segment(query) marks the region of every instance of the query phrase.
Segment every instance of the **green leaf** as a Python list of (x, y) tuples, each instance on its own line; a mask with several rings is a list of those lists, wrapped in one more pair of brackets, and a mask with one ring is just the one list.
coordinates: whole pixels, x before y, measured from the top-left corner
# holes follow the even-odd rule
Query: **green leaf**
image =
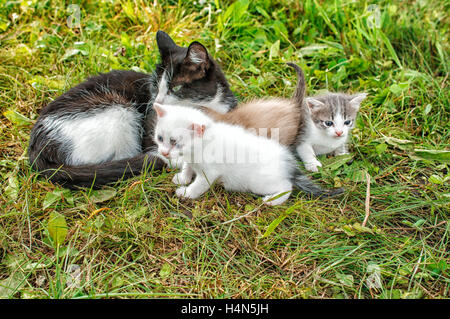
[(49, 207), (54, 203), (60, 199), (60, 194), (55, 194), (55, 192), (51, 192), (53, 193), (47, 193), (45, 197), (42, 206), (43, 204), (43, 209), (45, 209)]
[(70, 190), (66, 189), (55, 189), (52, 193), (47, 193), (44, 199), (43, 204), (43, 209), (45, 209), (49, 207), (54, 204), (54, 203), (60, 201), (64, 196), (66, 200), (67, 201), (73, 205), (73, 197)]
[(81, 54), (85, 56), (89, 54), (88, 53), (86, 50), (76, 49), (72, 48), (74, 49), (68, 49), (64, 55), (61, 60), (64, 61), (76, 55)]
[(428, 180), (431, 183), (436, 184), (443, 185), (444, 181), (440, 176), (434, 174), (430, 176)]
[(51, 212), (50, 215), (47, 227), (48, 232), (53, 242), (56, 247), (61, 245), (64, 241), (66, 238), (68, 231), (68, 227), (64, 216), (56, 212)]
[(431, 104), (427, 104), (423, 112), (424, 112), (424, 115), (428, 115), (432, 109), (432, 105)]
[(412, 149), (414, 143), (412, 141), (408, 140), (399, 139), (394, 137), (390, 137), (384, 136), (383, 138), (386, 143), (390, 145), (394, 146), (402, 150), (408, 150)]
[(116, 190), (111, 188), (112, 189), (108, 189), (96, 190), (92, 191), (90, 198), (93, 203), (100, 203), (108, 200), (113, 198), (116, 194), (117, 192)]
[(260, 6), (256, 6), (255, 8), (257, 12), (264, 16), (266, 19), (270, 19), (270, 17), (268, 13), (262, 8)]
[(0, 281), (0, 299), (2, 299), (11, 298), (17, 291), (25, 282), (23, 275), (20, 271), (15, 271), (11, 276), (7, 278)]
[(277, 57), (279, 56), (280, 44), (280, 40), (277, 40), (276, 42), (271, 45), (270, 50), (269, 56), (269, 60), (272, 60), (273, 57)]
[(296, 209), (299, 205), (295, 205), (290, 207), (278, 217), (273, 221), (271, 223), (268, 227), (266, 231), (263, 235), (262, 238), (268, 237), (283, 220)]
[(377, 145), (375, 149), (377, 154), (381, 154), (385, 152), (386, 151), (388, 147), (387, 144), (383, 143), (382, 143), (378, 145)]
[(341, 155), (332, 157), (330, 158), (326, 158), (323, 162), (324, 167), (332, 171), (336, 170), (340, 167), (344, 165), (351, 160), (353, 156), (350, 154), (344, 154), (346, 155)]
[(15, 175), (11, 175), (8, 179), (8, 185), (6, 186), (4, 190), (4, 194), (9, 198), (13, 200), (15, 200), (18, 198), (19, 190), (19, 183), (17, 178)]
[(394, 95), (399, 96), (405, 91), (409, 88), (409, 83), (395, 83), (389, 87), (390, 90)]
[(26, 125), (32, 123), (32, 120), (29, 119), (23, 115), (12, 109), (8, 109), (7, 111), (3, 112), (3, 114), (9, 121), (15, 125), (19, 126)]
[(172, 266), (168, 263), (164, 263), (164, 264), (161, 269), (159, 273), (159, 274), (162, 278), (166, 278), (170, 276), (172, 273)]
[(425, 159), (432, 160), (447, 162), (450, 162), (450, 151), (446, 150), (434, 150), (418, 149), (414, 149), (415, 154), (420, 157)]
[(336, 274), (336, 277), (342, 285), (349, 287), (352, 287), (354, 283), (354, 279), (352, 275), (338, 274), (340, 273)]

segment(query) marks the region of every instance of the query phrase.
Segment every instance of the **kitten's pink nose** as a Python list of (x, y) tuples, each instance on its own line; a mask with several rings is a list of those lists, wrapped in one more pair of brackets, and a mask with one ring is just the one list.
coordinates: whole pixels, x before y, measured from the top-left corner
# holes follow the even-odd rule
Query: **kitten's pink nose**
[(161, 153), (164, 157), (168, 157), (169, 156), (169, 152), (166, 152), (162, 151)]
[(336, 136), (338, 136), (338, 137), (342, 135), (343, 133), (343, 131), (335, 131)]

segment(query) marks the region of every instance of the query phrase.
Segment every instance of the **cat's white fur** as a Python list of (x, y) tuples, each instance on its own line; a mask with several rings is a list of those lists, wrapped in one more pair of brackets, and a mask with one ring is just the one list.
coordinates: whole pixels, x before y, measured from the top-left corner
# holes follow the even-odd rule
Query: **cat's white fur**
[(139, 142), (139, 138), (141, 127), (141, 114), (133, 108), (116, 105), (104, 110), (98, 110), (93, 114), (86, 115), (82, 114), (74, 114), (73, 116), (61, 117), (48, 116), (44, 119), (45, 125), (49, 131), (50, 138), (55, 139), (63, 145), (70, 145), (67, 163), (67, 165), (77, 165), (96, 164), (108, 161), (130, 158), (137, 155), (141, 152), (141, 146)]
[[(342, 114), (338, 112), (334, 117), (333, 121), (333, 125), (325, 129), (318, 128), (312, 121), (310, 117), (305, 118), (306, 126), (300, 143), (297, 145), (296, 149), (299, 156), (304, 163), (306, 171), (318, 172), (318, 167), (323, 166), (316, 157), (318, 155), (333, 153), (336, 155), (341, 155), (348, 154), (347, 145), (350, 135), (350, 133), (354, 126), (354, 121), (349, 125), (344, 124), (345, 120)], [(361, 102), (367, 95), (366, 93), (359, 93), (354, 99), (349, 102), (356, 110), (358, 110)], [(323, 103), (309, 96), (306, 100), (306, 104), (311, 107), (324, 105)]]
[[(238, 126), (225, 123), (215, 122), (199, 110), (177, 105), (161, 105), (156, 102), (154, 106), (158, 116), (155, 131), (155, 141), (160, 155), (175, 160), (181, 157), (184, 163), (181, 172), (175, 175), (173, 179), (174, 183), (187, 186), (181, 186), (175, 191), (178, 197), (197, 198), (207, 191), (215, 181), (220, 181), (227, 190), (249, 192), (264, 196), (263, 201), (271, 206), (283, 203), (289, 197), (293, 187), (291, 174), (296, 166), (295, 158), (286, 147), (273, 140), (258, 136)], [(175, 140), (177, 144), (170, 143), (171, 138)], [(190, 183), (194, 175), (195, 179)]]

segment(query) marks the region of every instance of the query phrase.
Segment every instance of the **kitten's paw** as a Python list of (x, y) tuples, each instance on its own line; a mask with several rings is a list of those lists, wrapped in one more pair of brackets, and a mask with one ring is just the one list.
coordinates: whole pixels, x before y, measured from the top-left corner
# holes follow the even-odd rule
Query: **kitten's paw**
[(176, 189), (176, 195), (181, 198), (185, 198), (194, 199), (198, 197), (190, 191), (189, 187), (188, 187), (183, 186)]
[(192, 178), (188, 178), (186, 175), (181, 173), (176, 173), (178, 174), (175, 174), (172, 180), (173, 183), (177, 185), (185, 185), (189, 184)]
[(281, 193), (277, 194), (273, 194), (264, 196), (263, 198), (263, 202), (267, 205), (273, 206), (282, 204), (284, 202), (289, 198), (291, 192), (289, 191), (285, 192), (281, 196)]
[(322, 167), (322, 164), (320, 162), (316, 161), (316, 162), (305, 163), (305, 169), (312, 172), (318, 172), (318, 167)]
[(180, 187), (176, 189), (176, 195), (179, 197), (187, 197), (187, 187), (183, 187), (185, 186), (181, 187)]
[(346, 155), (351, 154), (347, 151), (334, 151), (333, 155), (335, 156)]

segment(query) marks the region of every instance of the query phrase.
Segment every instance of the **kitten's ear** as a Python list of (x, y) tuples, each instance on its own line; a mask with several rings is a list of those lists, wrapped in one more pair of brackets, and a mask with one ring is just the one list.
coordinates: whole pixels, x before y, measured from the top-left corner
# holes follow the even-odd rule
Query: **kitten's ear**
[(204, 124), (200, 124), (192, 123), (189, 127), (197, 136), (202, 137), (205, 131), (206, 127)]
[(210, 62), (207, 49), (200, 43), (196, 41), (194, 41), (189, 45), (186, 56), (184, 60), (186, 64), (195, 66), (195, 68), (206, 69), (208, 69), (210, 65)]
[(311, 109), (313, 109), (317, 107), (324, 106), (324, 103), (316, 99), (309, 97), (305, 99), (307, 106)]
[(164, 108), (160, 103), (155, 102), (153, 105), (154, 108), (156, 112), (158, 117), (160, 118), (164, 116), (165, 115), (167, 111)]
[(349, 104), (353, 107), (357, 109), (359, 109), (361, 102), (366, 98), (368, 94), (366, 93), (359, 93), (351, 96), (351, 101), (350, 99)]
[(160, 30), (158, 30), (156, 35), (156, 39), (159, 50), (163, 61), (168, 57), (169, 57), (172, 52), (176, 49), (179, 48), (168, 34)]

